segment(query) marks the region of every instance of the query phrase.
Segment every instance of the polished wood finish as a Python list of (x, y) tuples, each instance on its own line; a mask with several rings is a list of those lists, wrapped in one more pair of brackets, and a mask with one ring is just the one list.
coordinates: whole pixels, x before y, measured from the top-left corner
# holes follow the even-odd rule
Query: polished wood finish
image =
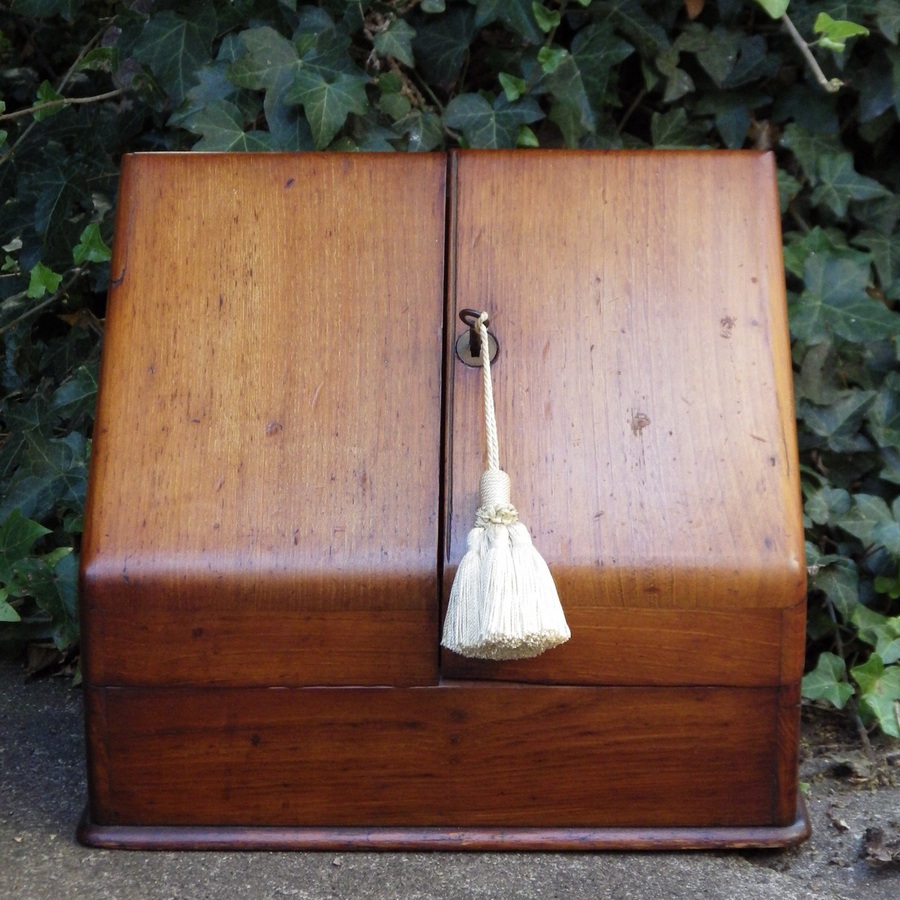
[[(366, 623), (372, 643), (361, 647), (355, 635), (360, 626), (356, 611), (282, 612), (277, 619), (262, 615), (250, 631), (243, 613), (195, 605), (190, 616), (175, 608), (159, 609), (151, 603), (148, 611), (125, 604), (108, 604), (94, 624), (94, 636), (104, 649), (93, 670), (98, 683), (125, 685), (206, 685), (234, 686), (301, 685), (316, 677), (319, 650), (328, 647), (329, 669), (338, 673), (364, 665), (383, 674), (383, 684), (405, 685), (411, 683), (401, 645), (385, 659), (382, 648), (394, 635), (418, 627), (404, 611), (386, 611)], [(582, 685), (603, 684), (776, 686), (797, 681), (804, 637), (804, 604), (796, 609), (663, 610), (614, 608), (597, 611), (579, 607), (566, 611), (573, 637), (565, 647), (565, 683)], [(452, 661), (453, 677), (484, 678), (548, 684), (559, 679), (560, 647), (532, 660), (503, 662), (457, 658)], [(429, 624), (415, 632), (418, 641), (434, 643), (434, 630)], [(153, 656), (133, 652), (140, 645), (154, 646)], [(800, 629), (788, 630), (787, 616), (800, 621)]]
[[(627, 153), (458, 153), (449, 189), (455, 218), (451, 307), (488, 309), (501, 349), (493, 369), (502, 463), (512, 477), (513, 499), (554, 574), (565, 610), (577, 618), (582, 609), (599, 623), (610, 609), (695, 610), (695, 622), (704, 623), (703, 611), (798, 607), (805, 597), (805, 570), (790, 361), (774, 163), (768, 154), (652, 151)], [(444, 579), (446, 597), (471, 524), (484, 452), (478, 370), (453, 365), (447, 449), (451, 474)], [(577, 641), (553, 651), (552, 678), (564, 684), (583, 668)], [(445, 675), (474, 671), (468, 663), (444, 654)], [(541, 669), (549, 677), (549, 657), (516, 667)], [(598, 653), (597, 679), (606, 675)]]
[[(271, 664), (267, 683), (435, 683), (438, 580), (435, 567), (439, 491), (445, 162), (437, 156), (381, 157), (323, 154), (247, 155), (153, 154), (127, 157), (123, 167), (82, 563), (87, 678), (104, 684), (130, 681), (124, 649), (148, 679), (234, 681), (244, 664)], [(176, 661), (194, 657), (188, 673)], [(150, 664), (159, 651), (163, 667)]]
[(570, 641), (533, 659), (510, 661), (468, 659), (445, 653), (442, 669), (451, 677), (540, 683), (603, 684), (772, 686), (793, 683), (798, 679), (796, 658), (802, 659), (804, 635), (791, 630), (788, 615), (805, 617), (805, 602), (790, 610), (764, 609), (676, 610), (671, 609), (621, 608), (588, 609), (580, 606), (566, 608), (566, 615), (572, 634)]
[[(802, 528), (773, 162), (765, 153), (554, 153), (137, 155), (124, 162), (82, 561), (82, 600), (90, 807), (78, 835), (93, 846), (174, 848), (639, 849), (788, 845), (809, 833), (797, 796), (798, 711), (805, 617)], [(459, 307), (488, 307), (501, 348), (494, 370), (503, 462), (513, 478), (513, 498), (556, 578), (573, 634), (570, 642), (531, 661), (468, 661), (438, 649), (442, 608), (474, 514), (482, 456), (479, 373), (453, 359)]]
[(484, 828), (384, 827), (358, 828), (143, 826), (98, 825), (85, 813), (78, 827), (78, 839), (87, 845), (107, 849), (160, 850), (220, 850), (295, 851), (299, 850), (442, 851), (510, 851), (514, 852), (537, 851), (551, 852), (758, 849), (781, 849), (801, 843), (810, 835), (810, 822), (802, 797), (798, 797), (796, 819), (786, 827), (617, 828), (556, 829), (548, 828)]
[[(780, 690), (776, 688), (607, 688), (456, 684), (427, 688), (217, 689), (89, 688), (87, 697), (95, 715), (106, 714), (106, 769), (98, 765), (92, 775), (92, 819), (109, 824), (325, 826), (564, 827), (620, 827), (787, 826), (795, 819), (794, 808), (778, 818), (780, 784), (772, 774), (785, 766), (779, 728)], [(796, 755), (791, 749), (788, 762), (796, 769)]]

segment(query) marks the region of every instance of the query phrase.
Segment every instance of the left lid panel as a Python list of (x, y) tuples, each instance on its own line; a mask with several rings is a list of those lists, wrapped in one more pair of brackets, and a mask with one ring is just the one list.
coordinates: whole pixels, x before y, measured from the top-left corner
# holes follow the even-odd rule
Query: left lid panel
[(90, 684), (229, 685), (426, 684), (437, 681), (438, 592), (437, 573), (446, 162), (441, 155), (373, 154), (149, 154), (127, 157), (123, 165), (82, 560), (82, 602), (85, 678)]

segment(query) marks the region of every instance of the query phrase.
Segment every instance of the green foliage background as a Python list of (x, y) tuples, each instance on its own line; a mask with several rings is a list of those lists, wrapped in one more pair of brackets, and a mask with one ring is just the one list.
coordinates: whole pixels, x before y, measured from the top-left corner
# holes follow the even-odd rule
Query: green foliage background
[[(119, 158), (138, 150), (427, 151), (453, 147), (712, 147), (772, 149), (778, 159), (811, 580), (807, 698), (850, 707), (868, 725), (900, 737), (900, 379), (897, 338), (900, 328), (900, 152), (900, 0), (839, 3), (773, 0), (396, 0), (299, 4), (294, 0), (130, 0), (14, 0), (0, 9), (0, 325), (3, 343), (0, 406), (0, 647), (50, 639), (63, 651), (77, 642), (75, 583)], [(824, 71), (820, 79), (783, 23), (773, 16), (785, 10)], [(824, 12), (840, 23), (817, 36)]]

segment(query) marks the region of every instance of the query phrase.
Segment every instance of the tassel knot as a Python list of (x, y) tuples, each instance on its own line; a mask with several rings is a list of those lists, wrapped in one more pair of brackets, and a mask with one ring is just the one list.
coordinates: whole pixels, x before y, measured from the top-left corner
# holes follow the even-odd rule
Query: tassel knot
[(489, 469), (482, 474), (480, 486), (481, 504), (477, 511), (475, 520), (476, 526), (484, 527), (490, 524), (503, 525), (510, 525), (518, 521), (518, 513), (515, 507), (510, 503), (510, 480), (508, 474), (499, 469)]

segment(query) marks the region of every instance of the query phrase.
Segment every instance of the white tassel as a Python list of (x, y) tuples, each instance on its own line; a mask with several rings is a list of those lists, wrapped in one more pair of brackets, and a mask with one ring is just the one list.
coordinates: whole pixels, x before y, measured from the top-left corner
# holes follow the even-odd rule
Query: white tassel
[(570, 633), (552, 576), (545, 562), (534, 546), (527, 528), (519, 521), (517, 512), (510, 502), (510, 478), (499, 467), (499, 454), (489, 357), (486, 313), (481, 313), (476, 325), (481, 337), (488, 466), (481, 479), (481, 503), (476, 515), (476, 522), (467, 539), (467, 550), (458, 568), (451, 591), (441, 645), (463, 656), (501, 660), (533, 657), (568, 640)]

